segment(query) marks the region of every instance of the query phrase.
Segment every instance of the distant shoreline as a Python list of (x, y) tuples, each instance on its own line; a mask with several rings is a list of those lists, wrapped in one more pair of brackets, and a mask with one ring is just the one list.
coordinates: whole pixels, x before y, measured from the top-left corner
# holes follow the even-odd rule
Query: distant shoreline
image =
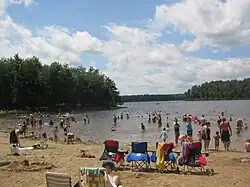
[(124, 101), (124, 103), (129, 103), (142, 102), (146, 102), (144, 103), (149, 102), (156, 102), (154, 103), (164, 102), (179, 101), (249, 101), (250, 99), (230, 99), (232, 100), (224, 99), (218, 99), (204, 100), (196, 99), (198, 100), (192, 99), (194, 100), (166, 100), (154, 101), (156, 100), (149, 101), (151, 100), (147, 101)]
[(20, 115), (28, 113), (36, 112), (40, 111), (41, 112), (47, 112), (50, 114), (56, 114), (60, 112), (70, 112), (74, 111), (76, 113), (86, 112), (93, 111), (101, 111), (112, 110), (116, 110), (120, 109), (127, 108), (126, 106), (95, 106), (97, 107), (91, 106), (93, 107), (82, 107), (80, 108), (76, 107), (62, 108), (58, 108), (50, 109), (46, 110), (45, 108), (41, 108), (37, 110), (0, 110), (0, 118), (3, 118), (9, 116)]

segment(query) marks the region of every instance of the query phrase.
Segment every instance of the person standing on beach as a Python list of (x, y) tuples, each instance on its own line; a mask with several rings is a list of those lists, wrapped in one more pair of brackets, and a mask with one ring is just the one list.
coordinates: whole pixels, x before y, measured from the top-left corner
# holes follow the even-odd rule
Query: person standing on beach
[(219, 142), (221, 137), (220, 136), (219, 131), (216, 131), (216, 135), (214, 136), (214, 140), (215, 150), (218, 151), (219, 149)]
[(178, 120), (176, 117), (174, 121), (174, 126), (175, 140), (176, 146), (178, 144), (178, 140), (180, 135), (180, 126), (178, 122)]
[(22, 146), (20, 144), (19, 136), (21, 132), (21, 130), (19, 129), (15, 129), (11, 131), (10, 134), (10, 144), (14, 145), (18, 147)]
[(230, 140), (230, 136), (232, 136), (232, 130), (230, 125), (229, 122), (226, 121), (226, 118), (222, 118), (222, 122), (220, 123), (220, 127), (221, 141), (223, 142), (225, 150), (229, 151), (229, 146), (231, 142)]
[(204, 147), (205, 151), (209, 151), (209, 146), (211, 138), (210, 136), (211, 132), (210, 128), (208, 128), (210, 127), (206, 125), (204, 126), (205, 132), (205, 134), (204, 139), (205, 137), (204, 142)]
[(57, 125), (53, 131), (54, 137), (54, 141), (57, 142), (58, 140), (58, 135), (59, 129), (58, 131), (58, 127)]

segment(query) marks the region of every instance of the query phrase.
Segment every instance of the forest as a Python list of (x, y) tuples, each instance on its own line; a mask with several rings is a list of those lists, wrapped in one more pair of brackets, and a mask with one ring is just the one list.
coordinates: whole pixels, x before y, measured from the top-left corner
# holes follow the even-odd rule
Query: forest
[(185, 93), (185, 99), (188, 100), (229, 100), (250, 99), (250, 78), (246, 78), (243, 80), (238, 80), (218, 81), (213, 81), (208, 83), (206, 82), (200, 85), (196, 85), (189, 89)]
[(123, 102), (139, 102), (160, 101), (164, 101), (179, 100), (183, 100), (185, 99), (185, 95), (183, 94), (171, 94), (153, 95), (145, 94), (143, 95), (133, 95), (121, 96), (122, 103)]
[(29, 108), (31, 109), (44, 107), (45, 108), (68, 107), (75, 107), (102, 106), (106, 107), (115, 106), (120, 103), (120, 99), (119, 92), (114, 81), (108, 77), (92, 67), (87, 69), (82, 67), (71, 67), (66, 64), (63, 65), (58, 62), (54, 62), (50, 65), (42, 65), (40, 61), (37, 57), (27, 58), (26, 59), (20, 58), (17, 54), (13, 57), (9, 58), (0, 58), (0, 109), (25, 109)]

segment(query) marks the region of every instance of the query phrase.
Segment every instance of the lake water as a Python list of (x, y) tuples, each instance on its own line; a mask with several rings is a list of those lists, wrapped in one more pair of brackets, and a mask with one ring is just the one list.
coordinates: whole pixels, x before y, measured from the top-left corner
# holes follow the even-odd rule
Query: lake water
[[(121, 144), (129, 144), (133, 141), (140, 141), (144, 140), (149, 142), (149, 144), (154, 145), (157, 140), (158, 142), (161, 129), (155, 123), (148, 124), (148, 114), (157, 111), (161, 111), (163, 124), (162, 127), (166, 126), (168, 116), (168, 121), (170, 125), (169, 136), (169, 141), (173, 141), (173, 121), (174, 117), (178, 117), (181, 125), (181, 133), (185, 133), (185, 128), (186, 124), (182, 123), (182, 116), (184, 113), (189, 114), (193, 114), (198, 116), (205, 115), (206, 119), (212, 122), (211, 129), (211, 138), (218, 129), (216, 122), (217, 118), (223, 111), (228, 118), (231, 114), (233, 118), (231, 125), (233, 129), (232, 148), (242, 149), (242, 140), (250, 136), (250, 128), (239, 135), (235, 134), (236, 121), (239, 117), (247, 119), (249, 125), (250, 117), (250, 101), (243, 101), (177, 101), (157, 102), (140, 102), (126, 103), (122, 106), (128, 107), (126, 108), (110, 111), (102, 111), (88, 112), (83, 114), (74, 114), (78, 122), (77, 124), (72, 123), (71, 132), (74, 132), (78, 136), (84, 139), (89, 139), (97, 141), (102, 141), (106, 139), (115, 139), (119, 140)], [(113, 114), (120, 116), (121, 112), (129, 113), (131, 119), (127, 120), (125, 114), (123, 120), (118, 120), (118, 124), (115, 131), (111, 132)], [(91, 118), (91, 123), (84, 126), (83, 119), (86, 113)], [(142, 133), (140, 126), (141, 121), (146, 125), (146, 132)], [(194, 132), (194, 137), (195, 137), (200, 126), (193, 124)], [(52, 132), (50, 127), (43, 127), (42, 131)], [(64, 132), (59, 132), (62, 137)], [(60, 123), (57, 119), (56, 124)], [(211, 146), (213, 146), (213, 142), (211, 142)], [(51, 116), (55, 119), (57, 117)], [(165, 114), (169, 112), (169, 115)]]

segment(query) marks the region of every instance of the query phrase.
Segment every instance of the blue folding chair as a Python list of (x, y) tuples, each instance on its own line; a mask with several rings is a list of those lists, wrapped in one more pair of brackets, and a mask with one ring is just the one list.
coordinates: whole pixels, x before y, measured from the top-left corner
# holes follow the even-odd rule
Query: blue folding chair
[(150, 157), (148, 153), (147, 146), (148, 148), (147, 142), (132, 142), (131, 147), (132, 147), (132, 151), (127, 157), (127, 162), (131, 162), (132, 164), (132, 171), (139, 171), (143, 170), (144, 171), (150, 169)]

